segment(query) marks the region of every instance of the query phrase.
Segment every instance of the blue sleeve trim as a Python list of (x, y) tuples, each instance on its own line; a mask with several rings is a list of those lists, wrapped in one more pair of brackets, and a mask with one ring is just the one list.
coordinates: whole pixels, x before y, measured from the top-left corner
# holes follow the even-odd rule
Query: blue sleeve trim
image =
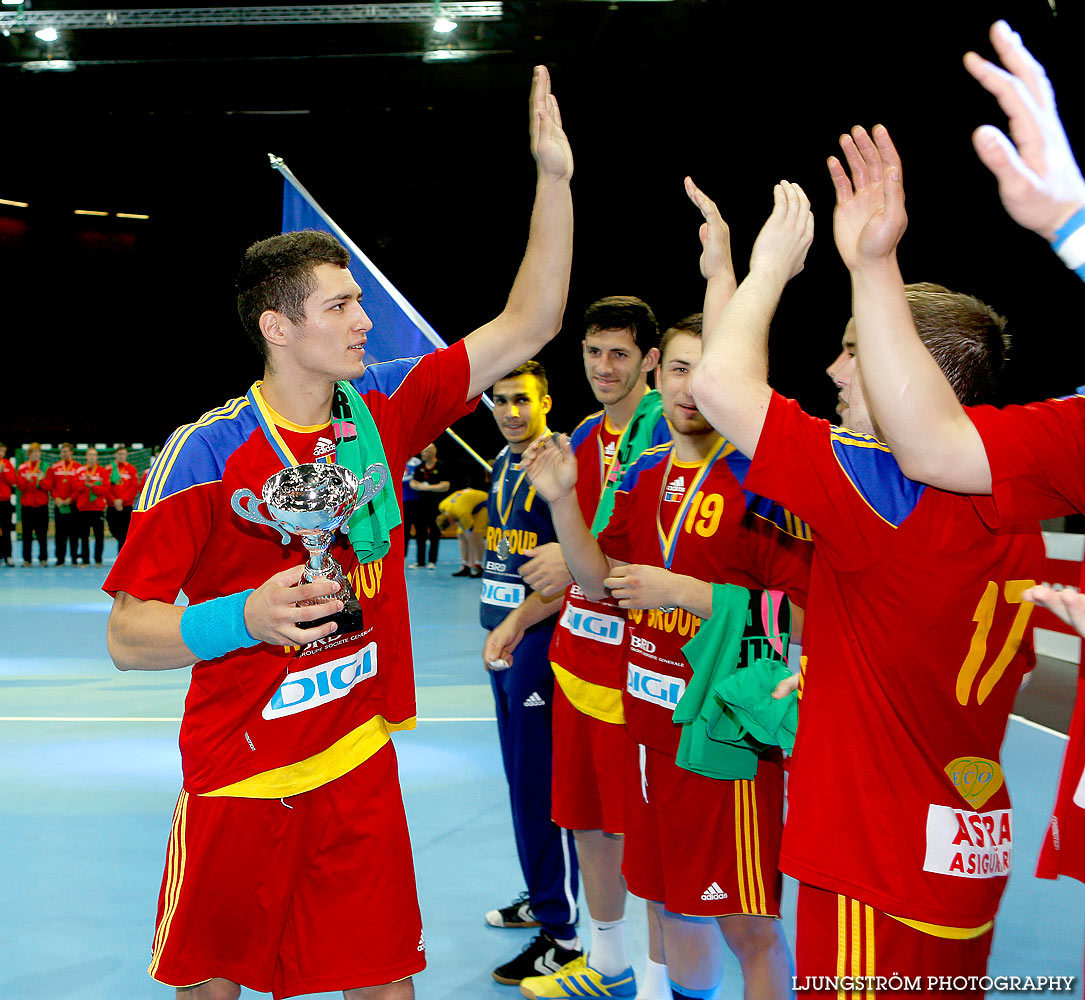
[(661, 414), (653, 429), (652, 442), (652, 448), (662, 444), (670, 444), (672, 437), (670, 426), (665, 416)]
[(417, 366), (424, 356), (400, 359), (368, 365), (360, 378), (352, 380), (352, 384), (362, 397), (368, 392), (377, 391), (389, 398), (400, 388), (411, 372)]
[(570, 444), (574, 451), (578, 450), (585, 440), (602, 422), (604, 415), (604, 411), (600, 411), (586, 417), (575, 427), (570, 436)]
[(618, 492), (628, 493), (633, 490), (641, 474), (654, 467), (665, 460), (671, 445), (669, 439), (666, 443), (647, 449), (626, 472), (617, 488)]
[(906, 478), (887, 446), (873, 437), (843, 428), (832, 428), (830, 435), (832, 449), (845, 475), (871, 508), (884, 520), (898, 528), (914, 510), (927, 486)]
[(194, 487), (221, 481), (227, 459), (244, 443), (258, 427), (251, 405), (244, 396), (206, 414), (194, 423), (182, 426), (172, 434), (152, 465), (147, 484), (140, 497), (137, 510), (145, 511), (167, 497)]

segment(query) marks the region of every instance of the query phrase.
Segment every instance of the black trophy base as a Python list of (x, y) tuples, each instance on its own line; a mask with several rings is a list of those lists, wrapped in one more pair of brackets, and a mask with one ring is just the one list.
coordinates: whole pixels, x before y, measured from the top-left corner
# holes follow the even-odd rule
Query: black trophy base
[(339, 635), (362, 631), (364, 627), (362, 609), (354, 593), (349, 593), (346, 599), (344, 608), (336, 613), (309, 621), (296, 623), (301, 628), (314, 628), (333, 621), (337, 623), (338, 629), (331, 635)]

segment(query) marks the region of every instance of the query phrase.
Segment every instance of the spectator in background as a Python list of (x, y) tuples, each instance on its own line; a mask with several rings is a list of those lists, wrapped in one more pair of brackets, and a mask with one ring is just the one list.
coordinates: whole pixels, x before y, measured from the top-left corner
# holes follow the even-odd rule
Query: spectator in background
[[(421, 453), (422, 461), (413, 473), (412, 488), (417, 492), (415, 530), (417, 546), (417, 561), (413, 568), (436, 569), (440, 532), (436, 523), (439, 502), (450, 489), (450, 482), (445, 476), (441, 465), (438, 461), (436, 444), (430, 443)], [(425, 557), (427, 538), (429, 542), (428, 562)]]
[(44, 484), (48, 473), (41, 463), (41, 445), (33, 441), (27, 447), (27, 460), (20, 464), (16, 472), (16, 486), (20, 494), (22, 532), (23, 566), (31, 566), (33, 539), (38, 539), (40, 566), (47, 566), (48, 494)]
[[(112, 499), (110, 484), (110, 470), (98, 464), (98, 451), (92, 447), (85, 451), (85, 464), (79, 468), (74, 499), (76, 508), (79, 544), (78, 560), (84, 565), (90, 565), (89, 535), (93, 531), (95, 537), (94, 548), (94, 559), (96, 564), (101, 565), (103, 561), (104, 539), (103, 513)], [(73, 551), (73, 564), (77, 556)]]
[(408, 459), (403, 473), (401, 494), (403, 513), (404, 535), (404, 559), (409, 552), (411, 527), (415, 523), (418, 495), (413, 486), (413, 475), (416, 468), (421, 464), (422, 460), (420, 456), (416, 455)]
[(140, 476), (138, 470), (128, 462), (128, 450), (124, 444), (115, 445), (113, 462), (109, 469), (109, 481), (111, 493), (111, 502), (106, 508), (106, 519), (111, 534), (118, 542), (118, 553), (123, 546), (129, 527), (134, 503), (140, 492)]
[(7, 445), (0, 442), (0, 562), (7, 566), (13, 566), (11, 534), (14, 522), (14, 506), (13, 489), (16, 479), (16, 471), (12, 462), (6, 457)]
[(74, 496), (77, 486), (77, 476), (80, 466), (73, 459), (73, 444), (65, 442), (60, 445), (60, 460), (49, 467), (45, 481), (45, 488), (52, 497), (54, 504), (56, 566), (64, 565), (69, 545), (73, 565), (77, 560), (76, 546), (78, 534), (76, 525), (77, 519), (74, 501)]
[(456, 491), (439, 502), (436, 523), (438, 531), (442, 533), (455, 522), (457, 533), (462, 568), (450, 574), (454, 577), (481, 577), (486, 531), (488, 524), (488, 492), (469, 488)]

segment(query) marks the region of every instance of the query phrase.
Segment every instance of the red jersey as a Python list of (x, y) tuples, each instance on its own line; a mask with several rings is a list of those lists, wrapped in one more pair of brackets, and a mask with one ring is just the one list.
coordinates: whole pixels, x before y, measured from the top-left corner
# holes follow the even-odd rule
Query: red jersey
[[(626, 672), (625, 612), (612, 600), (589, 601), (575, 583), (567, 588), (550, 649), (550, 659), (557, 680), (572, 705), (584, 713), (607, 722), (620, 723), (624, 721), (621, 692)], [(612, 426), (603, 410), (584, 418), (569, 438), (578, 464), (576, 492), (582, 516), (588, 525), (592, 524), (602, 494), (607, 484), (620, 481), (623, 472), (619, 457), (619, 446), (623, 433)], [(654, 434), (656, 444), (669, 439), (669, 429), (662, 419)]]
[(59, 505), (70, 505), (74, 503), (76, 493), (78, 489), (78, 474), (81, 466), (73, 460), (55, 462), (47, 471), (45, 483), (45, 489), (52, 495), (54, 502)]
[[(195, 794), (227, 789), (229, 794), (279, 797), (339, 776), (383, 745), (388, 729), (414, 726), (415, 702), (401, 527), (396, 527), (387, 557), (360, 566), (345, 536), (338, 532), (331, 549), (361, 600), (365, 631), (331, 636), (300, 648), (260, 644), (194, 665), (180, 735), (184, 788)], [(158, 456), (132, 519), (131, 533), (104, 585), (109, 594), (124, 591), (139, 599), (173, 603), (182, 588), (192, 604), (259, 586), (271, 575), (306, 561), (305, 549), (295, 535), (287, 546), (273, 529), (246, 521), (230, 509), (233, 492), (246, 488), (259, 495), (265, 480), (284, 467), (244, 396), (175, 431)], [(379, 429), (390, 470), (396, 470), (475, 404), (465, 402), (470, 372), (466, 350), (461, 343), (420, 358), (372, 364), (355, 383)], [(299, 427), (273, 413), (264, 411), (299, 464), (325, 457), (335, 448), (330, 426)], [(320, 770), (299, 786), (293, 764), (320, 760)], [(354, 761), (334, 774), (325, 769), (345, 759)], [(289, 786), (277, 794), (283, 774)], [(241, 790), (235, 784), (258, 776)]]
[(1023, 670), (1031, 666), (1030, 606), (1019, 596), (1041, 573), (1046, 557), (1038, 525), (997, 532), (986, 527), (968, 498), (908, 481), (884, 443), (807, 415), (795, 402), (773, 394), (746, 486), (780, 501), (811, 525), (815, 548), (804, 636), (798, 734), (790, 767), (789, 808), (781, 853), (780, 869), (814, 886), (855, 898), (892, 916), (935, 924), (974, 928), (994, 918), (1012, 861), (1012, 812), (998, 755)]
[(32, 462), (28, 461), (19, 465), (16, 474), (16, 486), (20, 493), (20, 502), (25, 507), (39, 507), (47, 505), (49, 497), (44, 483), (48, 474), (39, 461)]
[[(1062, 399), (998, 410), (986, 406), (968, 411), (984, 443), (991, 468), (994, 504), (977, 497), (977, 507), (992, 526), (1028, 519), (1045, 519), (1085, 511), (1085, 396), (1077, 395)], [(1077, 693), (1055, 807), (1040, 854), (1037, 876), (1051, 879), (1063, 874), (1085, 882), (1085, 664), (1079, 667)], [(1085, 567), (1080, 582), (1085, 589)]]
[(109, 468), (112, 500), (120, 499), (125, 507), (133, 506), (135, 501), (139, 494), (141, 485), (140, 475), (136, 467), (126, 462), (115, 462)]
[(0, 502), (10, 501), (12, 495), (12, 491), (16, 481), (16, 470), (11, 460), (5, 457), (0, 459)]
[(87, 466), (80, 467), (77, 477), (77, 489), (74, 497), (77, 510), (82, 511), (103, 511), (112, 499), (110, 484), (110, 468), (97, 465), (92, 469)]
[[(614, 513), (598, 539), (605, 555), (627, 563), (655, 565), (708, 582), (730, 583), (757, 590), (784, 590), (795, 603), (805, 607), (811, 545), (808, 540), (787, 533), (765, 517), (785, 515), (778, 507), (771, 512), (761, 499), (746, 493), (743, 484), (750, 462), (722, 438), (707, 459), (697, 464), (676, 461), (672, 443), (648, 449), (629, 471), (616, 492)], [(682, 608), (671, 610), (626, 610), (629, 634), (623, 706), (627, 730), (633, 740), (675, 757), (682, 728), (673, 722), (673, 712), (693, 673), (680, 649), (699, 631), (701, 619)]]

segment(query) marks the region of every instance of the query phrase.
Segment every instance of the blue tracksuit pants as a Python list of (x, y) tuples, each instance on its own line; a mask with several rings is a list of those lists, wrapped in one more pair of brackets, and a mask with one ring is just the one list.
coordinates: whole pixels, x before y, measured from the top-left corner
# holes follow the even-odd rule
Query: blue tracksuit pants
[(554, 680), (548, 654), (553, 629), (545, 627), (528, 631), (514, 652), (514, 665), (508, 670), (491, 672), (501, 750), (510, 793), (511, 812), (518, 856), (527, 887), (531, 908), (544, 930), (560, 940), (574, 937), (577, 916), (578, 872), (573, 834), (556, 826), (551, 819), (552, 704)]

